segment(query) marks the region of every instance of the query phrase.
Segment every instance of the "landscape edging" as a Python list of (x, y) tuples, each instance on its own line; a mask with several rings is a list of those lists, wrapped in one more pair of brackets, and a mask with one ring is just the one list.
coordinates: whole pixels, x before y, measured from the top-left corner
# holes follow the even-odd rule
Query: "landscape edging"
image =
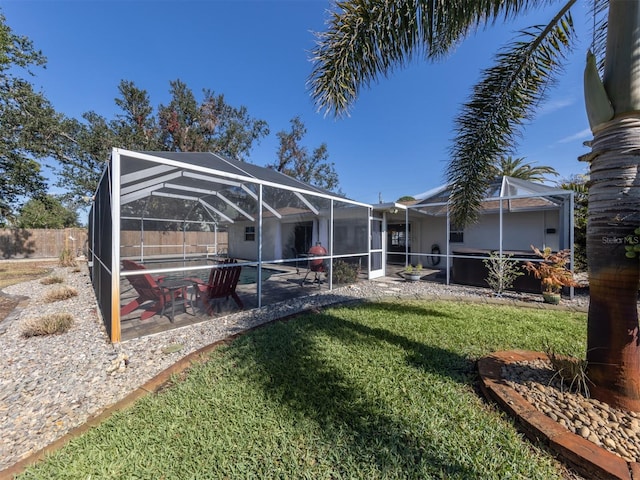
[(523, 433), (534, 442), (542, 442), (567, 464), (589, 479), (608, 480), (640, 480), (640, 463), (626, 461), (620, 457), (568, 430), (537, 409), (503, 380), (501, 372), (504, 365), (525, 360), (531, 361), (547, 357), (539, 352), (518, 350), (497, 352), (478, 360), (478, 371), (480, 378), (480, 387), (485, 396), (499, 405), (503, 410), (516, 419)]

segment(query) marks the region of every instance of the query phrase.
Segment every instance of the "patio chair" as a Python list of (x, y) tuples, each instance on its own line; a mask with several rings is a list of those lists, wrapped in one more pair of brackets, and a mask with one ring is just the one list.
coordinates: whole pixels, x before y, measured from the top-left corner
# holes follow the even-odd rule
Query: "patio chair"
[[(145, 320), (157, 314), (164, 314), (165, 310), (168, 305), (172, 304), (178, 299), (183, 297), (183, 289), (170, 289), (162, 287), (162, 282), (165, 277), (154, 277), (148, 273), (146, 274), (128, 276), (127, 279), (136, 292), (138, 297), (122, 307), (120, 313), (121, 317), (126, 315), (141, 307), (148, 302), (152, 302), (141, 315), (140, 319)], [(134, 270), (146, 270), (146, 267), (130, 260), (123, 260), (123, 270), (127, 271)]]
[(197, 299), (202, 301), (209, 315), (214, 315), (214, 304), (215, 300), (222, 299), (228, 300), (230, 296), (241, 310), (244, 308), (243, 303), (236, 292), (236, 287), (238, 283), (242, 267), (238, 265), (236, 259), (226, 259), (215, 267), (211, 269), (208, 282), (205, 283), (198, 279), (192, 279), (194, 286), (194, 291)]

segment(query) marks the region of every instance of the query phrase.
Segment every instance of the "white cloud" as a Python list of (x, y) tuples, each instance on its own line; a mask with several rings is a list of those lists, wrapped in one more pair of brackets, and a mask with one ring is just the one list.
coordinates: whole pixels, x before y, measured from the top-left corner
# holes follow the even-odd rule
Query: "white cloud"
[(556, 143), (569, 143), (578, 140), (586, 140), (591, 138), (592, 134), (591, 129), (587, 128), (567, 137), (565, 137), (557, 141)]
[(546, 115), (570, 106), (574, 103), (574, 99), (568, 98), (562, 99), (555, 99), (544, 103), (540, 108), (538, 112), (538, 116)]

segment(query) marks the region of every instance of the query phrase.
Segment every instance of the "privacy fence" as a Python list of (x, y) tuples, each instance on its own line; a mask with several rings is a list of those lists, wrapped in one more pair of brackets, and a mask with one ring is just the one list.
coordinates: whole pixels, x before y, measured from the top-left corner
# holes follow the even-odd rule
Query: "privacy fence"
[(71, 249), (77, 255), (86, 254), (87, 238), (87, 231), (83, 228), (49, 229), (28, 229), (9, 228), (0, 230), (0, 256), (4, 259), (31, 258), (43, 258), (58, 257), (65, 248)]
[(143, 258), (168, 256), (178, 258), (184, 255), (191, 256), (195, 255), (199, 256), (214, 255), (222, 253), (226, 254), (228, 250), (228, 233), (224, 231), (212, 232), (190, 231), (130, 231), (122, 230), (121, 235), (121, 248), (120, 253), (121, 257)]
[[(0, 229), (0, 258), (7, 259), (30, 258), (45, 258), (58, 257), (65, 247), (71, 249), (77, 256), (86, 255), (87, 243), (87, 230), (82, 228), (69, 228), (65, 229)], [(189, 255), (198, 254), (202, 255), (226, 253), (228, 247), (227, 232), (218, 232), (215, 244), (211, 239), (211, 234), (206, 232), (145, 232), (143, 239), (138, 231), (122, 231), (122, 257), (133, 256), (139, 256), (143, 251), (145, 256), (168, 255), (179, 256), (185, 253)]]

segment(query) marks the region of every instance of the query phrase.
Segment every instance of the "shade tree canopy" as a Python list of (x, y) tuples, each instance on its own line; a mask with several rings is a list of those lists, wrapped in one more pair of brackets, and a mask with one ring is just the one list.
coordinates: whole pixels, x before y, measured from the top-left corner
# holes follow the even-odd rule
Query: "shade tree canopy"
[(15, 226), (19, 228), (28, 228), (32, 229), (47, 228), (54, 229), (78, 226), (78, 215), (75, 210), (64, 205), (62, 199), (52, 195), (46, 194), (28, 200), (20, 209), (15, 221)]
[[(50, 102), (24, 78), (33, 75), (35, 67), (44, 67), (46, 59), (27, 37), (15, 35), (0, 14), (0, 168), (0, 225), (9, 217), (15, 217), (22, 201), (47, 191), (47, 181), (42, 170), (42, 162), (49, 162), (57, 175), (57, 186), (65, 190), (65, 202), (81, 207), (91, 200), (113, 147), (137, 151), (215, 152), (242, 161), (249, 161), (252, 148), (270, 133), (267, 121), (252, 117), (245, 106), (236, 107), (228, 104), (223, 96), (205, 88), (199, 99), (182, 80), (170, 81), (170, 102), (154, 107), (147, 91), (138, 87), (133, 81), (121, 80), (115, 102), (119, 111), (111, 120), (94, 111), (87, 111), (79, 119), (69, 118), (56, 112)], [(297, 144), (307, 131), (298, 117), (292, 123), (292, 131), (278, 133), (281, 144), (276, 168), (298, 179), (329, 190), (337, 190), (338, 180), (333, 164), (328, 162), (327, 147), (324, 143), (310, 153), (305, 148)]]
[(46, 59), (27, 37), (15, 34), (7, 24), (4, 15), (0, 14), (0, 200), (0, 223), (4, 223), (6, 218), (15, 214), (16, 208), (23, 200), (46, 189), (46, 181), (39, 161), (58, 150), (59, 116), (43, 93), (37, 91), (27, 78), (33, 76), (36, 68), (45, 67)]
[(69, 120), (64, 124), (68, 133), (66, 149), (60, 157), (59, 185), (67, 187), (75, 198), (92, 196), (113, 147), (142, 151), (170, 151), (183, 152), (208, 151), (224, 154), (239, 160), (247, 160), (252, 147), (270, 132), (266, 121), (252, 118), (244, 106), (234, 107), (226, 103), (223, 95), (216, 95), (210, 90), (204, 90), (202, 101), (198, 100), (191, 89), (181, 80), (170, 81), (171, 101), (166, 105), (160, 104), (155, 110), (147, 91), (136, 86), (134, 82), (123, 80), (118, 87), (119, 96), (114, 101), (121, 111), (110, 121), (92, 110), (82, 115), (83, 121)]
[[(83, 121), (66, 120), (65, 125), (67, 149), (60, 155), (59, 180), (58, 185), (69, 190), (71, 197), (77, 200), (92, 196), (113, 147), (142, 151), (209, 152), (221, 154), (240, 161), (249, 161), (252, 148), (269, 134), (268, 122), (250, 117), (246, 106), (235, 107), (227, 104), (223, 95), (217, 95), (211, 90), (203, 89), (202, 100), (198, 100), (190, 88), (181, 79), (170, 82), (171, 101), (165, 105), (161, 104), (155, 109), (147, 92), (136, 86), (134, 82), (122, 80), (118, 87), (119, 95), (114, 101), (121, 111), (111, 121), (93, 111), (83, 114)], [(338, 188), (338, 177), (333, 163), (329, 162), (327, 145), (323, 143), (311, 152), (301, 142), (308, 131), (299, 116), (291, 119), (291, 130), (277, 132), (280, 145), (276, 155), (278, 160), (266, 166), (272, 168), (309, 184), (335, 192)]]
[(160, 105), (158, 109), (160, 136), (163, 146), (163, 150), (181, 152), (210, 152), (219, 153), (241, 161), (247, 161), (253, 145), (269, 134), (268, 122), (250, 117), (246, 106), (234, 107), (226, 103), (223, 94), (216, 95), (212, 90), (204, 89), (202, 102), (198, 103), (192, 91), (180, 80), (170, 82), (171, 102), (166, 106)]
[(339, 193), (339, 182), (334, 163), (328, 161), (328, 150), (325, 142), (310, 152), (301, 142), (308, 131), (298, 115), (290, 120), (291, 127), (289, 131), (281, 131), (276, 134), (279, 140), (279, 148), (277, 152), (277, 161), (266, 166), (309, 184), (330, 191)]

